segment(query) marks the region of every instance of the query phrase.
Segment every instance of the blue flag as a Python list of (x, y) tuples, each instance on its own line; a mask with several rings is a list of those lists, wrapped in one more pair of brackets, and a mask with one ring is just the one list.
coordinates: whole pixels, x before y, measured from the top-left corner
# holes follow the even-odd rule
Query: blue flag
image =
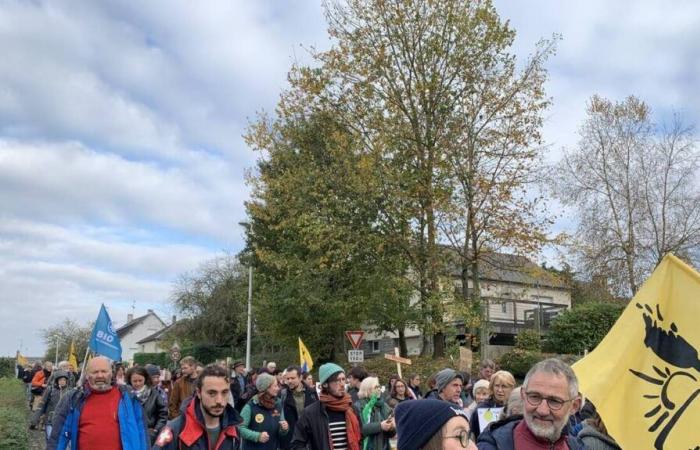
[(89, 342), (89, 348), (95, 353), (106, 357), (115, 361), (121, 361), (121, 354), (122, 350), (119, 338), (113, 327), (111, 320), (103, 303), (100, 311)]

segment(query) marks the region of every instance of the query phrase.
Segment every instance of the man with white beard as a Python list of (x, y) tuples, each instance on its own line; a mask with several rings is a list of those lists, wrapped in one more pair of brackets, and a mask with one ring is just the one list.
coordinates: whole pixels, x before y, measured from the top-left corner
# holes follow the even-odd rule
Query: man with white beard
[(585, 448), (579, 439), (568, 434), (567, 424), (570, 416), (578, 410), (581, 404), (576, 375), (568, 365), (557, 359), (548, 359), (538, 363), (529, 370), (521, 389), (521, 397), (523, 401), (524, 413), (522, 419), (518, 416), (494, 423), (486, 430), (480, 434), (477, 445), (479, 450), (536, 450), (540, 449), (557, 450), (577, 450)]

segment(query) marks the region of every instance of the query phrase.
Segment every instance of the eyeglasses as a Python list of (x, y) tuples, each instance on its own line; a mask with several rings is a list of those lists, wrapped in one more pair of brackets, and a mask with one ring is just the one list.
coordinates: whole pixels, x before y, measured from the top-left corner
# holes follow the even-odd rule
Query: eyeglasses
[(556, 398), (548, 397), (544, 397), (537, 393), (526, 393), (526, 399), (529, 404), (533, 406), (539, 406), (543, 400), (546, 401), (549, 408), (554, 411), (559, 410), (564, 406), (564, 404), (575, 399), (575, 398), (564, 400)]
[(444, 436), (444, 439), (453, 438), (457, 439), (459, 440), (460, 444), (463, 448), (467, 448), (469, 443), (468, 438), (468, 431), (464, 429), (460, 430), (458, 435), (450, 436)]

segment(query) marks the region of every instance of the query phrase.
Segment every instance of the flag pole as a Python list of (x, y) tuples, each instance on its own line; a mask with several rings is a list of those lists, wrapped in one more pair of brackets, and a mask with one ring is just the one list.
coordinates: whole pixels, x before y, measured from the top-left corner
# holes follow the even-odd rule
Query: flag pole
[(76, 387), (78, 387), (82, 386), (85, 374), (85, 370), (87, 361), (88, 353), (90, 349), (88, 344), (86, 350), (83, 362), (82, 367), (80, 378)]

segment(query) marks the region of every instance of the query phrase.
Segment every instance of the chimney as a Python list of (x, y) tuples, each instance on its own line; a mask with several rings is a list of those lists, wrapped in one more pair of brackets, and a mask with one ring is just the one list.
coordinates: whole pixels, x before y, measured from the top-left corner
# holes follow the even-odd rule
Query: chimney
[(127, 323), (131, 323), (129, 322), (133, 321), (133, 315), (134, 314), (131, 313), (127, 314)]
[(176, 323), (176, 315), (173, 315), (172, 318), (172, 324)]
[(151, 309), (147, 309), (147, 313), (153, 313), (153, 310)]

